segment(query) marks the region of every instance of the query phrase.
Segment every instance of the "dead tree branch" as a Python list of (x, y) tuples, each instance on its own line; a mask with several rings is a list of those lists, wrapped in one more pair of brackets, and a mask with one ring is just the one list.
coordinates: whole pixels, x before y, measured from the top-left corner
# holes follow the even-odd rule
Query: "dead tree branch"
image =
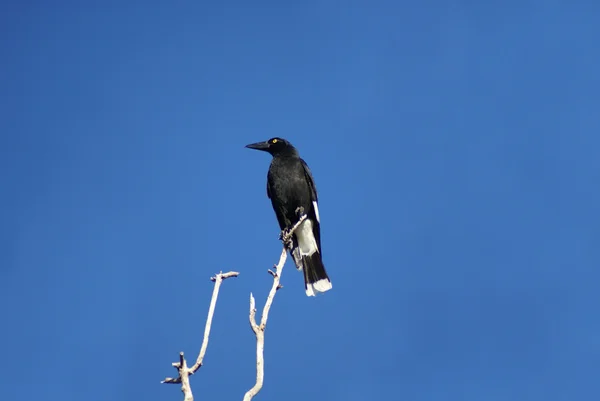
[(269, 312), (276, 293), (278, 289), (283, 288), (280, 284), (281, 274), (287, 258), (287, 252), (291, 244), (291, 237), (295, 231), (307, 217), (301, 209), (298, 213), (302, 215), (299, 220), (289, 231), (282, 233), (281, 239), (284, 245), (278, 263), (274, 267), (274, 271), (267, 270), (273, 277), (273, 283), (262, 312), (260, 326), (256, 321), (256, 313), (255, 300), (251, 292), (250, 297), (250, 306), (249, 319), (250, 325), (256, 337), (256, 354), (257, 358), (256, 367), (256, 381), (254, 386), (246, 392), (243, 401), (249, 401), (261, 391), (264, 380), (264, 335), (267, 323)]
[(208, 344), (212, 321), (220, 287), (223, 281), (228, 278), (238, 276), (239, 272), (230, 271), (226, 273), (220, 272), (210, 279), (215, 283), (204, 331), (204, 336), (201, 348), (195, 364), (190, 368), (188, 368), (183, 352), (180, 352), (179, 361), (172, 364), (178, 371), (178, 377), (174, 378), (168, 377), (163, 380), (162, 383), (176, 384), (181, 383), (181, 389), (184, 395), (184, 401), (193, 401), (193, 395), (189, 380), (189, 376), (193, 375), (202, 365)]

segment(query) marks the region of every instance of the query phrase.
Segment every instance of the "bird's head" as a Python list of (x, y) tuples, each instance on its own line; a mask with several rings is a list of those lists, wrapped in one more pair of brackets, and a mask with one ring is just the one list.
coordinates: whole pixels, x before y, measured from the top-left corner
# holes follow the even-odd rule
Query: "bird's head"
[(288, 154), (296, 155), (297, 151), (292, 144), (283, 138), (275, 137), (263, 142), (259, 142), (247, 145), (246, 144), (246, 148), (258, 150), (265, 151), (269, 153), (273, 156), (283, 155)]

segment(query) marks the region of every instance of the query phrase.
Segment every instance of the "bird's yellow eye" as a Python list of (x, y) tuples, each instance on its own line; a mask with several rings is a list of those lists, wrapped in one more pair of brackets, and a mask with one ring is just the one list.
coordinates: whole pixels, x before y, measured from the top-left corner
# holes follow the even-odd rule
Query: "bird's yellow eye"
[(271, 143), (272, 141), (272, 145), (273, 144), (277, 143), (279, 141), (276, 139), (272, 139)]

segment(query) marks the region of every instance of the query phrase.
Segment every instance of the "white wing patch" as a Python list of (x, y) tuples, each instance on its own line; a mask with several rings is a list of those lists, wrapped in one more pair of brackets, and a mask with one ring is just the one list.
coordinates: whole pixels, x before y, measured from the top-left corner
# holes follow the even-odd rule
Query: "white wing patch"
[(319, 214), (318, 205), (316, 201), (312, 201), (316, 216), (318, 222), (320, 223), (320, 219)]
[(295, 232), (298, 242), (298, 247), (300, 251), (300, 255), (305, 256), (309, 256), (318, 251), (317, 243), (313, 234), (312, 227), (312, 221), (309, 219), (305, 219)]

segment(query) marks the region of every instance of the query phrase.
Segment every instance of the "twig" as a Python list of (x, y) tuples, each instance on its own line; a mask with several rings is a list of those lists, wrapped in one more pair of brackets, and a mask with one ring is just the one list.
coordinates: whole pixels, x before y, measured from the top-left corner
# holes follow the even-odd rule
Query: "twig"
[(256, 350), (257, 361), (256, 364), (256, 381), (254, 386), (246, 392), (243, 401), (249, 401), (261, 391), (264, 380), (264, 335), (270, 309), (276, 293), (281, 287), (280, 282), (282, 271), (286, 261), (288, 248), (291, 242), (291, 238), (294, 232), (307, 217), (304, 213), (295, 225), (291, 229), (280, 237), (284, 245), (280, 256), (278, 264), (274, 266), (274, 271), (268, 270), (273, 277), (273, 283), (262, 312), (260, 326), (256, 321), (256, 313), (255, 300), (251, 292), (250, 297), (250, 304), (249, 321), (252, 329), (256, 336), (257, 343)]
[(207, 349), (214, 312), (219, 291), (221, 284), (225, 279), (238, 276), (239, 272), (229, 271), (231, 272), (224, 273), (220, 272), (210, 279), (215, 283), (206, 322), (203, 341), (196, 363), (190, 368), (188, 368), (183, 352), (180, 352), (179, 361), (172, 364), (178, 371), (179, 376), (176, 378), (167, 377), (160, 383), (165, 383), (174, 384), (181, 383), (182, 385), (181, 389), (184, 395), (184, 401), (193, 401), (193, 396), (189, 380), (189, 376), (194, 374), (201, 366)]

